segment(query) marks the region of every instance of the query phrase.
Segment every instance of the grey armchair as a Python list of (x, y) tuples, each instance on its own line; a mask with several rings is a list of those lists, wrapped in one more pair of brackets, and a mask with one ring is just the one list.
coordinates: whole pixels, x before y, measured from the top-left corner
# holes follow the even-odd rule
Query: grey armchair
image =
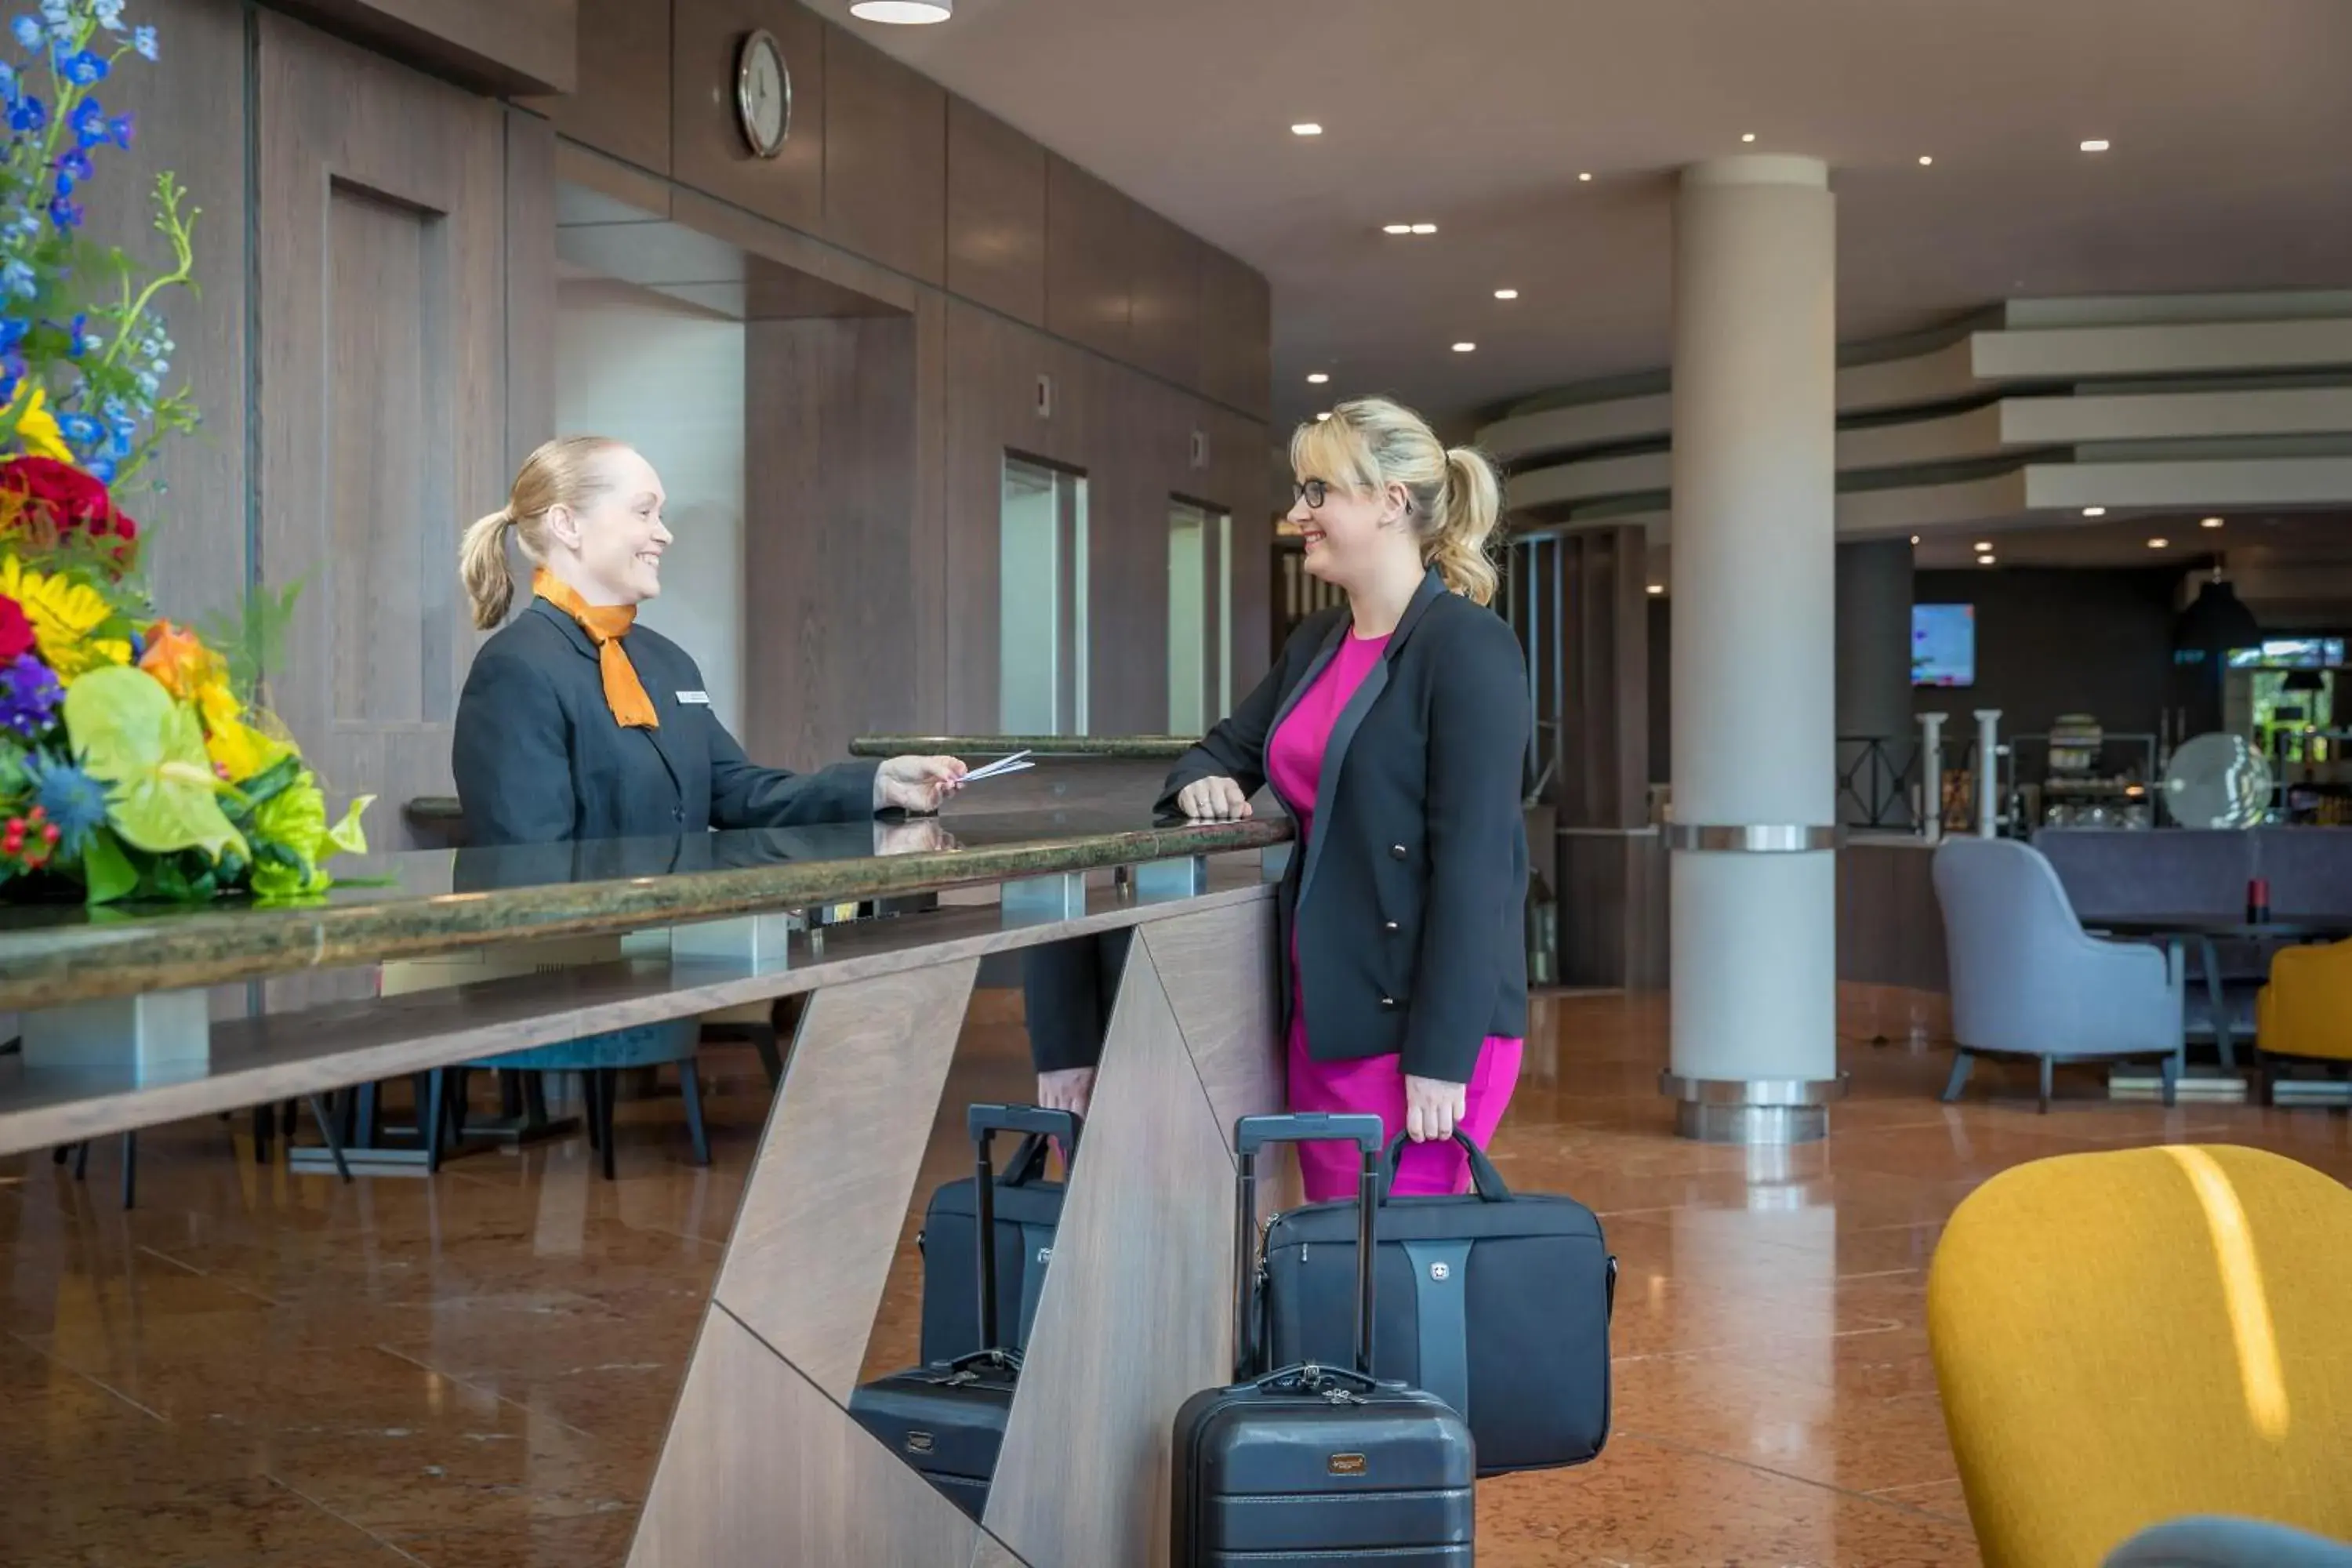
[(2025, 843), (2001, 839), (1956, 838), (1937, 850), (1932, 875), (1946, 929), (1957, 1058), (1944, 1100), (1958, 1100), (1979, 1055), (2039, 1058), (2041, 1110), (2049, 1110), (2055, 1062), (2152, 1058), (2161, 1061), (2165, 1104), (2173, 1104), (2184, 1056), (2183, 961), (2179, 953), (2142, 943), (2103, 941), (2085, 933), (2047, 858)]
[(2204, 1516), (2156, 1526), (2134, 1537), (2107, 1558), (2104, 1568), (2352, 1568), (2352, 1542), (2336, 1542), (2271, 1522)]

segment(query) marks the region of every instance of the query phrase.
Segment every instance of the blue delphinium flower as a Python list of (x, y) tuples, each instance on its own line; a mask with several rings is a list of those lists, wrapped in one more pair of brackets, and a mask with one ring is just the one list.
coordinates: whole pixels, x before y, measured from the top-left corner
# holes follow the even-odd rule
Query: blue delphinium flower
[(84, 219), (83, 208), (68, 196), (60, 195), (51, 202), (48, 209), (51, 218), (60, 229), (69, 231), (79, 229)]
[(51, 32), (61, 32), (69, 30), (73, 22), (71, 0), (41, 0), (40, 10)]
[(99, 24), (110, 33), (122, 31), (122, 10), (125, 0), (95, 0), (94, 9)]
[(25, 93), (12, 106), (7, 123), (12, 131), (26, 134), (37, 133), (46, 129), (48, 122), (47, 107), (43, 100), (32, 93)]
[(37, 278), (30, 265), (19, 258), (12, 258), (0, 266), (0, 289), (25, 299), (36, 298), (39, 292)]
[(27, 738), (43, 732), (53, 726), (64, 692), (54, 673), (36, 657), (27, 653), (0, 667), (0, 726)]
[(0, 355), (14, 351), (28, 334), (31, 323), (20, 318), (11, 317), (0, 317)]
[(141, 26), (133, 32), (133, 48), (143, 58), (151, 61), (159, 60), (160, 55), (157, 30), (152, 26)]
[(86, 447), (95, 445), (106, 437), (106, 429), (98, 418), (86, 412), (64, 412), (56, 416), (59, 433), (68, 443), (77, 447)]
[(105, 58), (86, 49), (72, 54), (60, 64), (60, 75), (67, 80), (81, 86), (90, 86), (106, 79), (110, 68)]
[(14, 34), (20, 46), (28, 50), (37, 50), (44, 40), (45, 31), (41, 21), (30, 16), (19, 16), (13, 24)]
[(107, 137), (122, 150), (131, 150), (135, 139), (135, 116), (129, 112), (113, 118), (107, 122)]
[(101, 104), (95, 97), (82, 99), (73, 112), (71, 128), (84, 150), (109, 140), (110, 132), (107, 119)]
[(18, 91), (18, 78), (15, 68), (4, 61), (0, 61), (0, 97), (13, 104)]
[(109, 793), (105, 785), (78, 767), (67, 763), (47, 761), (37, 755), (26, 758), (26, 772), (32, 787), (34, 803), (42, 810), (47, 822), (60, 829), (57, 851), (68, 858), (79, 856), (91, 835), (106, 824)]
[(89, 475), (102, 484), (111, 484), (117, 476), (118, 466), (112, 458), (100, 455), (91, 455), (84, 458), (80, 465)]

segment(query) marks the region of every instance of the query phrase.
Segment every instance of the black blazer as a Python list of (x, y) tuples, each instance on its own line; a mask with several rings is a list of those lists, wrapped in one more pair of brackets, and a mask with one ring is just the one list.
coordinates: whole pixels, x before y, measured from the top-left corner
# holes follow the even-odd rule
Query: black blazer
[[(1295, 849), (1278, 891), (1282, 951), (1287, 962), (1295, 935), (1309, 1053), (1318, 1061), (1400, 1055), (1406, 1074), (1465, 1084), (1486, 1037), (1524, 1037), (1528, 1018), (1524, 910), (1529, 868), (1522, 805), (1531, 754), (1532, 720), (1524, 658), (1515, 634), (1500, 616), (1447, 591), (1433, 571), (1335, 726), (1326, 752), (1308, 842)], [(1345, 605), (1311, 616), (1288, 640), (1269, 677), (1176, 765), (1160, 808), (1173, 811), (1177, 793), (1196, 779), (1228, 775), (1253, 795), (1266, 781), (1267, 739), (1333, 658), (1350, 624)]]
[(629, 632), (625, 646), (660, 720), (657, 730), (623, 728), (613, 717), (605, 700), (595, 645), (576, 621), (543, 600), (537, 599), (482, 647), (467, 677), (456, 716), (452, 766), (471, 845), (493, 845), (698, 833), (712, 828), (785, 826), (872, 817), (876, 763), (852, 763), (804, 776), (753, 765), (707, 704), (680, 698), (702, 693), (703, 679), (693, 660), (677, 646), (641, 625)]

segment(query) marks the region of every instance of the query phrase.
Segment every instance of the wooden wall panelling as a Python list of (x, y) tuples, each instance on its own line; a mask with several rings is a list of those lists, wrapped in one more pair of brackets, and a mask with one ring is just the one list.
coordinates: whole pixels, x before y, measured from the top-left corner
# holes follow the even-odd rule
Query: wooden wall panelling
[(548, 117), (562, 135), (647, 171), (670, 173), (674, 82), (672, 64), (671, 0), (578, 0), (576, 87), (567, 95), (524, 99), (525, 105)]
[(706, 1317), (627, 1561), (635, 1568), (751, 1564), (889, 1564), (896, 1568), (959, 1568), (972, 1561), (981, 1531), (956, 1506), (831, 1402), (774, 1350), (724, 1310), (714, 1308)]
[[(501, 109), (266, 12), (258, 16), (257, 343), (262, 580), (272, 585), (304, 584), (275, 704), (335, 793), (367, 791), (391, 801), (448, 791), (450, 722), (475, 637), (454, 571), (460, 529), (507, 487), (505, 142)], [(378, 837), (394, 838), (391, 818), (378, 817)]]
[(751, 322), (746, 339), (748, 479), (744, 555), (748, 601), (760, 609), (747, 620), (747, 748), (777, 764), (805, 767), (837, 760), (857, 732), (905, 732), (916, 727), (921, 671), (910, 626), (919, 610), (909, 561), (927, 542), (918, 532), (916, 320), (900, 316)]
[[(1561, 592), (1542, 609), (1541, 625), (1564, 622), (1567, 670), (1556, 713), (1538, 712), (1538, 718), (1559, 722), (1561, 772), (1557, 792), (1563, 823), (1580, 826), (1632, 828), (1646, 820), (1649, 731), (1648, 622), (1643, 531), (1637, 527), (1567, 534), (1558, 544), (1563, 557)], [(1553, 599), (1553, 584), (1539, 572), (1520, 591)]]
[[(983, 1520), (992, 1533), (1036, 1568), (1080, 1568), (1167, 1561), (1172, 1415), (1188, 1395), (1230, 1377), (1233, 1226), (1230, 1154), (1160, 974), (1138, 944), (1118, 991), (1089, 1115), (1088, 1149), (1071, 1184)], [(1234, 984), (1230, 973), (1187, 976), (1188, 984)]]
[(1037, 327), (1045, 325), (1046, 153), (1041, 145), (965, 100), (950, 96), (948, 101), (946, 286), (952, 292)]
[(1201, 259), (1202, 389), (1207, 396), (1263, 419), (1271, 418), (1271, 303), (1266, 279), (1243, 263), (1213, 248), (1205, 248)]
[(908, 567), (914, 618), (904, 633), (909, 638), (915, 671), (911, 712), (925, 732), (947, 732), (951, 665), (959, 653), (950, 638), (948, 504), (948, 441), (950, 401), (947, 296), (934, 290), (923, 291), (913, 317), (915, 374), (912, 542)]
[(803, 1016), (786, 1074), (745, 1186), (744, 1198), (713, 1290), (714, 1310), (731, 1314), (832, 1398), (845, 1403), (856, 1379), (971, 993), (977, 961), (966, 960), (818, 990)]
[(936, 286), (945, 281), (947, 206), (947, 94), (939, 86), (862, 38), (828, 23), (825, 31), (824, 235), (853, 251)]
[(1270, 637), (1274, 526), (1268, 453), (1275, 435), (1262, 423), (1218, 407), (1209, 415), (1216, 499), (1232, 515), (1232, 686), (1236, 703), (1272, 666)]
[[(556, 285), (556, 134), (544, 120), (511, 109), (505, 115), (505, 188), (506, 437), (503, 466), (509, 476), (519, 469), (529, 454), (555, 433)], [(491, 495), (485, 495), (475, 510), (487, 511), (495, 503)]]
[(1050, 151), (1047, 156), (1046, 322), (1052, 332), (1123, 362), (1129, 357), (1129, 296), (1133, 282), (1135, 204), (1111, 185)]
[(1129, 353), (1133, 362), (1157, 376), (1198, 392), (1202, 384), (1202, 310), (1203, 265), (1208, 247), (1177, 225), (1148, 208), (1138, 206), (1132, 214), (1130, 237), (1135, 267), (1129, 295)]
[[(1283, 1065), (1275, 1045), (1280, 1034), (1275, 910), (1270, 903), (1260, 903), (1244, 916), (1223, 910), (1176, 918), (1139, 927), (1140, 943), (1160, 978), (1214, 1116), (1215, 1124), (1230, 1148), (1233, 1125), (1238, 1119), (1283, 1103)], [(1250, 983), (1236, 984), (1236, 976), (1252, 976)]]
[(673, 190), (670, 213), (676, 223), (708, 239), (718, 240), (804, 276), (814, 292), (834, 291), (863, 299), (837, 304), (818, 304), (804, 299), (791, 304), (793, 314), (857, 314), (875, 310), (911, 312), (924, 289), (922, 285), (823, 240), (679, 186)]
[(1161, 732), (1168, 724), (1168, 528), (1171, 500), (1197, 479), (1185, 462), (1193, 423), (1192, 400), (1133, 370), (1088, 356), (1083, 368), (1088, 411), (1100, 416), (1093, 446), (1088, 520), (1090, 700), (1087, 728), (1103, 734)]
[(128, 59), (105, 84), (106, 104), (136, 114), (140, 136), (131, 151), (101, 161), (99, 177), (81, 188), (90, 240), (117, 247), (160, 271), (170, 268), (168, 247), (152, 227), (153, 176), (163, 168), (176, 170), (203, 215), (194, 228), (196, 291), (163, 299), (162, 311), (176, 347), (170, 384), (191, 391), (203, 423), (194, 433), (171, 440), (121, 494), (124, 509), (145, 527), (144, 563), (162, 614), (194, 624), (242, 604), (248, 584), (247, 265), (247, 21), (237, 0), (176, 0), (148, 17), (163, 32), (164, 65)]
[[(825, 26), (817, 16), (792, 0), (673, 0), (673, 111), (672, 173), (680, 184), (811, 234), (823, 224), (826, 101), (824, 60)], [(792, 132), (777, 158), (763, 161), (749, 151), (739, 128), (733, 99), (740, 41), (753, 29), (766, 29), (777, 38), (787, 62), (793, 94)]]
[(332, 30), (439, 75), (487, 91), (507, 93), (571, 93), (576, 85), (577, 0), (281, 0), (273, 1), (284, 9), (301, 14)]

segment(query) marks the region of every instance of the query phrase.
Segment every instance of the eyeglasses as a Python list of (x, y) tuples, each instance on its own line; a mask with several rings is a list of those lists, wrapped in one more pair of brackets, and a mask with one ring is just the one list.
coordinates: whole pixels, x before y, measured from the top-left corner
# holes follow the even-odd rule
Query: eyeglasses
[(1328, 489), (1327, 482), (1319, 479), (1309, 479), (1294, 484), (1294, 502), (1303, 500), (1310, 510), (1319, 510), (1328, 498)]

